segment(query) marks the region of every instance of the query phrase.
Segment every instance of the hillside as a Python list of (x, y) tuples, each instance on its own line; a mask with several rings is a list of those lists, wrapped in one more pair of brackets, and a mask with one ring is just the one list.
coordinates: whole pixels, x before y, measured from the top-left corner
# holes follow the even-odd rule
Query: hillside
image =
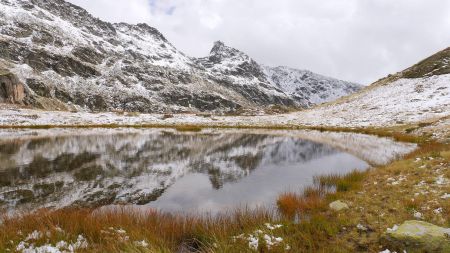
[[(95, 18), (85, 10), (62, 0), (33, 0), (29, 1), (5, 0), (0, 2), (0, 67), (16, 76), (20, 84), (16, 82), (14, 86), (21, 86), (23, 99), (14, 102), (50, 110), (93, 111), (108, 111), (113, 110), (136, 111), (149, 113), (214, 111), (218, 112), (235, 111), (241, 108), (262, 108), (274, 105), (296, 108), (307, 107), (318, 102), (328, 101), (337, 97), (333, 94), (346, 95), (359, 87), (344, 82), (329, 84), (333, 79), (322, 77), (318, 80), (306, 81), (302, 85), (308, 87), (308, 95), (293, 94), (284, 88), (295, 84), (283, 84), (275, 83), (267, 76), (264, 68), (244, 53), (221, 42), (216, 42), (208, 57), (197, 59), (187, 56), (176, 48), (156, 29), (145, 24), (108, 23)], [(319, 100), (308, 97), (317, 89), (323, 98)], [(0, 101), (10, 101), (11, 94), (0, 94)], [(284, 79), (287, 83), (292, 80)]]
[(339, 100), (339, 101), (321, 106), (314, 109), (299, 113), (297, 116), (301, 116), (297, 122), (301, 124), (344, 126), (387, 126), (407, 124), (412, 124), (420, 122), (432, 122), (439, 119), (448, 117), (450, 114), (450, 49), (445, 49), (409, 68), (405, 70), (380, 80), (360, 92)]
[[(287, 123), (297, 125), (336, 127), (377, 127), (410, 126), (410, 131), (414, 131), (419, 134), (429, 134), (438, 139), (450, 141), (450, 49), (445, 49), (402, 71), (379, 80), (361, 91), (333, 102), (304, 111), (287, 115), (283, 118)], [(416, 128), (417, 124), (421, 126)]]

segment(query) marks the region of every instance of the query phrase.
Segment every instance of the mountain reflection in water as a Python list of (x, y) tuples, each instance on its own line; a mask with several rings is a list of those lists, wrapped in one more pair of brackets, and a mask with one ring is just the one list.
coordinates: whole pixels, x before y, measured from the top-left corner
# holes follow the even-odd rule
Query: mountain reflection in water
[(341, 152), (329, 146), (292, 137), (242, 133), (200, 133), (192, 134), (159, 130), (144, 132), (42, 137), (17, 138), (0, 144), (0, 209), (11, 211), (32, 210), (43, 207), (53, 207), (58, 208), (71, 206), (92, 207), (120, 204), (147, 205), (169, 211), (217, 211), (242, 205), (254, 206), (274, 203), (277, 194), (290, 189), (297, 190), (312, 183), (313, 175), (328, 173), (345, 173), (356, 168), (361, 169), (367, 168), (368, 164), (352, 155)]

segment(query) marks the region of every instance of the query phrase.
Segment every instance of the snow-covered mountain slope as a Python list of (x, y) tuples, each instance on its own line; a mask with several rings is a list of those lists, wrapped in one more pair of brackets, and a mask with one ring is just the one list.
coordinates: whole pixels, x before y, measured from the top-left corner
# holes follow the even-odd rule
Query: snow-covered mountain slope
[[(297, 107), (313, 104), (306, 95), (302, 97), (309, 102), (301, 101), (272, 82), (268, 78), (260, 65), (238, 50), (230, 48), (221, 43), (216, 43), (209, 57), (196, 59), (187, 56), (178, 50), (157, 30), (145, 24), (132, 25), (123, 23), (115, 24), (104, 22), (92, 16), (85, 10), (62, 0), (0, 0), (0, 67), (14, 73), (23, 84), (25, 93), (23, 103), (47, 109), (66, 109), (106, 111), (117, 110), (148, 112), (211, 111), (232, 111), (242, 108), (259, 108), (272, 105), (281, 105), (291, 107)], [(331, 94), (336, 92), (330, 90), (331, 86), (324, 85), (324, 89)]]
[[(382, 79), (363, 90), (350, 96), (329, 104), (292, 115), (297, 119), (291, 121), (297, 124), (319, 125), (347, 126), (389, 126), (407, 124), (416, 124), (422, 122), (431, 123), (450, 116), (450, 47), (432, 56), (405, 70)], [(444, 132), (450, 133), (448, 127)]]
[(283, 91), (297, 102), (307, 107), (332, 101), (358, 91), (363, 88), (360, 85), (320, 75), (307, 70), (300, 70), (287, 67), (273, 67), (265, 66), (264, 71), (271, 83)]
[[(362, 86), (313, 73), (311, 71), (301, 70), (285, 67), (272, 67), (260, 65), (247, 55), (239, 50), (226, 46), (223, 42), (219, 41), (214, 44), (209, 57), (201, 58), (196, 61), (209, 71), (211, 77), (217, 79), (230, 85), (245, 87), (243, 95), (251, 99), (255, 99), (262, 96), (256, 90), (252, 90), (252, 87), (259, 86), (259, 90), (263, 89), (267, 93), (277, 95), (273, 98), (281, 98), (280, 93), (293, 100), (297, 106), (306, 107), (310, 107), (314, 105), (332, 101), (360, 90)], [(274, 101), (274, 103), (289, 103), (289, 101)]]
[(245, 100), (231, 90), (220, 87), (203, 77), (196, 69), (192, 60), (174, 47), (155, 29), (145, 24), (134, 25), (122, 24), (110, 24), (94, 18), (84, 10), (62, 0), (35, 0), (31, 1), (9, 0), (2, 0), (0, 7), (0, 57), (5, 65), (26, 84), (31, 103), (45, 107), (55, 100), (94, 110), (103, 110), (118, 109), (148, 112), (171, 110), (182, 110), (191, 106), (200, 110), (210, 110), (218, 108), (232, 109), (238, 107), (240, 102), (244, 104)]

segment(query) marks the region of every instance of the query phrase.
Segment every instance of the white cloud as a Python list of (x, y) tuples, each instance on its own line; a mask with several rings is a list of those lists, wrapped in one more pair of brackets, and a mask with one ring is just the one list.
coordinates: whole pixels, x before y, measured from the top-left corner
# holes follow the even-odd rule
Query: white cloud
[(431, 54), (450, 45), (450, 2), (446, 0), (285, 0), (153, 0), (151, 5), (149, 0), (68, 0), (85, 8), (96, 16), (109, 21), (118, 22), (145, 22), (159, 29), (173, 44), (186, 53), (193, 56), (202, 56), (208, 53), (214, 41), (220, 40), (247, 53), (261, 63), (272, 65), (284, 65), (306, 69), (347, 80), (368, 83), (388, 74), (400, 70), (413, 64)]

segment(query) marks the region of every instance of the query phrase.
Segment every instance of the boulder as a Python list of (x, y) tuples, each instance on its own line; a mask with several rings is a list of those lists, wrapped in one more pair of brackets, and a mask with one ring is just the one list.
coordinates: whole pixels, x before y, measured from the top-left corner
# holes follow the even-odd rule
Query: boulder
[(401, 225), (392, 229), (388, 229), (383, 238), (384, 242), (390, 249), (394, 249), (400, 251), (406, 250), (408, 252), (450, 252), (450, 228), (444, 228), (426, 222), (410, 220), (412, 221), (406, 221)]
[(18, 79), (15, 75), (7, 71), (0, 69), (0, 102), (7, 103), (22, 104), (25, 98), (25, 90), (24, 86)]
[(335, 211), (341, 211), (349, 208), (349, 206), (345, 203), (339, 200), (338, 200), (336, 201), (335, 201), (329, 204), (330, 209), (334, 210)]

